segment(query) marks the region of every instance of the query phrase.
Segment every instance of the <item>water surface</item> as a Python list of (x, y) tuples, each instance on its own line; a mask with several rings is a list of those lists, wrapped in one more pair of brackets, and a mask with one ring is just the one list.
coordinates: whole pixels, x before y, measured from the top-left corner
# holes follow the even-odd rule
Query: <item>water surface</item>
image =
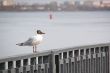
[(110, 11), (106, 11), (102, 12), (96, 11), (98, 12), (54, 12), (53, 14), (53, 18), (51, 21), (49, 18), (49, 13), (47, 12), (0, 12), (0, 58), (14, 55), (24, 54), (28, 53), (32, 53), (32, 47), (20, 47), (15, 44), (26, 40), (30, 37), (36, 34), (36, 30), (39, 29), (40, 29), (46, 33), (46, 35), (44, 35), (44, 41), (38, 47), (38, 51), (41, 51), (54, 49), (58, 49), (66, 47), (72, 47), (76, 46), (94, 44), (99, 43), (103, 43), (110, 42)]

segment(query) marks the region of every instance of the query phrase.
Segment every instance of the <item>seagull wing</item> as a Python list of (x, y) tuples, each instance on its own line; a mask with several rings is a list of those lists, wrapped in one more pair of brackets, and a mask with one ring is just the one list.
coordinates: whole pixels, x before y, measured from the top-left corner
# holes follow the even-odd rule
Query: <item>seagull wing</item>
[(32, 46), (32, 42), (34, 41), (34, 38), (32, 37), (30, 38), (26, 41), (23, 43), (23, 45), (28, 46)]

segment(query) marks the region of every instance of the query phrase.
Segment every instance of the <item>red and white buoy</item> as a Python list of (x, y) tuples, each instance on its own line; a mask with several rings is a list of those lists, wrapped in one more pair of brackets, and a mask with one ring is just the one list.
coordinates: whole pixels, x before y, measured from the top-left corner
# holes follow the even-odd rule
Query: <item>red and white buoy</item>
[(52, 12), (50, 12), (49, 15), (49, 19), (52, 20), (53, 18)]

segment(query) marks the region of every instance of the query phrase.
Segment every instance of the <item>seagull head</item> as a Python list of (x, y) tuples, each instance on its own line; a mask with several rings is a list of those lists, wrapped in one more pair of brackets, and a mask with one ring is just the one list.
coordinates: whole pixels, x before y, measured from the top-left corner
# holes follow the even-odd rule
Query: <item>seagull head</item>
[(40, 30), (37, 30), (37, 34), (46, 34)]

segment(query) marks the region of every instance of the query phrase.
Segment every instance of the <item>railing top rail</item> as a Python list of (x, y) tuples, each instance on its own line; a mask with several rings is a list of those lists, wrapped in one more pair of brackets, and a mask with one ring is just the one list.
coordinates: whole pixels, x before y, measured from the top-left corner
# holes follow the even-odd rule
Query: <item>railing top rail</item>
[(14, 61), (24, 59), (35, 57), (39, 56), (43, 56), (48, 55), (52, 53), (55, 54), (59, 54), (60, 52), (64, 52), (72, 50), (83, 49), (92, 48), (106, 46), (110, 46), (110, 43), (104, 43), (100, 44), (90, 45), (80, 46), (72, 47), (62, 48), (50, 50), (40, 52), (36, 53), (25, 54), (12, 56), (11, 57), (3, 58), (0, 59), (0, 63), (10, 61)]

